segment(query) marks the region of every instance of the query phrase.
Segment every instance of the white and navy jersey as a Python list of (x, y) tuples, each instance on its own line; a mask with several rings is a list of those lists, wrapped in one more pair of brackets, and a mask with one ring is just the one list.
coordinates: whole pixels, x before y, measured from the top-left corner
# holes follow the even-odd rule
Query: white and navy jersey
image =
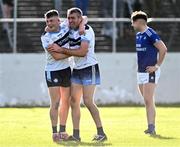
[(70, 66), (69, 64), (69, 60), (68, 58), (60, 60), (55, 60), (52, 56), (47, 50), (48, 46), (53, 43), (55, 43), (62, 47), (69, 48), (69, 27), (67, 21), (66, 21), (62, 23), (61, 22), (59, 32), (45, 32), (41, 37), (42, 45), (45, 50), (46, 54), (46, 62), (45, 71), (55, 71), (64, 69)]
[(136, 35), (136, 47), (138, 63), (138, 72), (146, 72), (146, 67), (149, 66), (153, 66), (157, 63), (157, 59), (158, 49), (153, 44), (161, 40), (159, 36), (157, 34), (152, 28), (148, 27), (142, 34), (142, 32), (138, 32)]
[(74, 56), (74, 60), (75, 64), (74, 69), (82, 69), (87, 67), (90, 66), (94, 65), (98, 63), (96, 57), (94, 49), (95, 45), (95, 35), (93, 30), (91, 26), (87, 25), (85, 27), (85, 34), (81, 35), (79, 35), (79, 30), (72, 30), (71, 28), (69, 35), (69, 41), (70, 49), (75, 49), (79, 48), (82, 41), (87, 41), (89, 43), (88, 52), (85, 57), (78, 57)]

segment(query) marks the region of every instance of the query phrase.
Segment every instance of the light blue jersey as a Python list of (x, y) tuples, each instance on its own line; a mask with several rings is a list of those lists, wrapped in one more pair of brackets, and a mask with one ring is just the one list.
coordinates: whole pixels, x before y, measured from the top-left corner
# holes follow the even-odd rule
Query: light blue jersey
[(64, 22), (60, 24), (60, 28), (58, 32), (45, 32), (41, 37), (42, 45), (46, 53), (46, 63), (45, 70), (48, 71), (55, 71), (64, 69), (70, 66), (69, 60), (68, 58), (60, 60), (55, 60), (52, 56), (47, 50), (48, 46), (51, 44), (55, 43), (62, 47), (69, 48), (69, 28), (68, 23), (69, 22), (65, 21)]
[(89, 43), (88, 50), (88, 52), (86, 56), (84, 57), (78, 57), (74, 56), (74, 60), (75, 64), (74, 69), (81, 69), (97, 64), (98, 62), (96, 58), (95, 51), (94, 52), (95, 48), (95, 35), (93, 30), (91, 26), (87, 25), (85, 27), (85, 34), (81, 35), (79, 34), (79, 30), (72, 30), (71, 28), (69, 36), (69, 41), (70, 49), (76, 49), (80, 47), (81, 42), (86, 41)]

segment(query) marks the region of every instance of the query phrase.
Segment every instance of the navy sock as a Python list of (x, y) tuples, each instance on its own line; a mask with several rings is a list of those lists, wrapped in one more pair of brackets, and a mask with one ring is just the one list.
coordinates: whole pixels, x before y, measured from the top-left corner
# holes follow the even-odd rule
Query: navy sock
[(105, 134), (102, 127), (98, 127), (97, 130), (97, 134), (100, 135), (104, 135)]
[(53, 133), (57, 133), (57, 126), (52, 126), (52, 131)]
[(59, 132), (66, 132), (66, 126), (64, 125), (60, 125), (60, 129)]
[(79, 129), (73, 129), (73, 136), (76, 138), (80, 138), (79, 135)]
[(153, 124), (149, 124), (148, 126), (148, 130), (153, 131), (155, 130), (155, 125)]

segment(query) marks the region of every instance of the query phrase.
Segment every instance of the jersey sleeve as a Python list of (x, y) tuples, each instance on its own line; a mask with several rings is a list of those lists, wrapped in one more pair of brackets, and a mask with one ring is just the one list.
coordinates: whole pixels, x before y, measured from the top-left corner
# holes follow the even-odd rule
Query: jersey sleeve
[(153, 30), (149, 31), (151, 32), (151, 35), (149, 36), (151, 41), (153, 44), (161, 40), (161, 39), (157, 33)]
[(47, 49), (49, 45), (53, 43), (53, 41), (50, 41), (52, 40), (48, 37), (44, 35), (42, 35), (41, 38), (42, 45), (44, 49)]
[(88, 42), (89, 43), (92, 37), (92, 35), (90, 31), (91, 30), (86, 30), (84, 34), (82, 35), (81, 36), (81, 42), (84, 41)]

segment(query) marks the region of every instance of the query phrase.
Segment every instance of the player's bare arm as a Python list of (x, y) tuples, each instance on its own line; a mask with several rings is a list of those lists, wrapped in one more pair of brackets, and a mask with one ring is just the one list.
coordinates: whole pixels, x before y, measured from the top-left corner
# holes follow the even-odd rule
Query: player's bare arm
[(71, 56), (68, 55), (62, 54), (56, 52), (52, 52), (51, 54), (55, 60), (60, 60), (65, 59)]
[(158, 64), (160, 66), (162, 63), (166, 54), (167, 50), (167, 48), (163, 41), (158, 41), (160, 42), (156, 42), (154, 45), (159, 51), (159, 58), (157, 62), (157, 66)]
[[(69, 55), (64, 54), (54, 51), (48, 50), (49, 52), (55, 60), (60, 60), (65, 59), (71, 56)], [(53, 47), (54, 46), (60, 47), (58, 45), (54, 43), (54, 44), (49, 45), (48, 48), (48, 49)]]
[(86, 23), (87, 25), (87, 20), (88, 20), (87, 16), (83, 16), (82, 18), (83, 18), (79, 26), (79, 34), (82, 35), (85, 33), (85, 27), (84, 27)]
[[(58, 51), (61, 49), (57, 50), (58, 46), (57, 44), (51, 44), (50, 46), (49, 44), (48, 50), (51, 55), (52, 55), (55, 60), (59, 60), (67, 58), (71, 56), (70, 54), (65, 54), (61, 52)], [(83, 16), (83, 18), (79, 26), (79, 33), (80, 35), (85, 33), (85, 27), (84, 27), (87, 22), (87, 16)], [(49, 26), (46, 26), (45, 31), (48, 32), (51, 30), (47, 27)], [(83, 50), (81, 54), (77, 54), (80, 56), (83, 56), (84, 51)], [(54, 48), (55, 50), (52, 49)]]
[(73, 49), (63, 48), (61, 47), (56, 44), (54, 44), (50, 47), (48, 49), (49, 52), (57, 52), (55, 53), (59, 52), (59, 53), (71, 56), (75, 56), (82, 57), (86, 56), (87, 52), (88, 52), (88, 48), (89, 44), (87, 41), (83, 41), (82, 40), (81, 45), (79, 48), (72, 50)]
[(154, 42), (154, 46), (159, 50), (159, 57), (157, 62), (155, 66), (148, 66), (146, 69), (147, 72), (150, 73), (154, 72), (155, 71), (159, 68), (163, 61), (165, 57), (167, 50), (167, 48), (163, 41), (159, 40), (161, 41), (159, 41), (155, 43)]

